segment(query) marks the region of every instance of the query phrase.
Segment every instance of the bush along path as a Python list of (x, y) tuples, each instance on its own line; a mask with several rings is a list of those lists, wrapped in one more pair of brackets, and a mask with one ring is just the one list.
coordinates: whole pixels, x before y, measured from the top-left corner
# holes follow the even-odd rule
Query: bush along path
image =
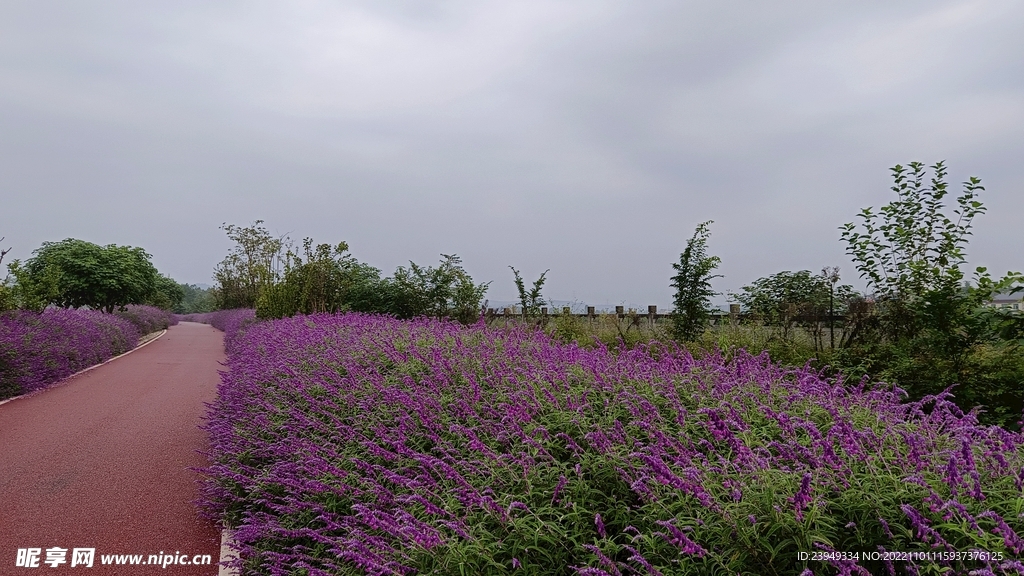
[(149, 306), (129, 306), (124, 310), (111, 314), (90, 310), (62, 309), (47, 309), (41, 312), (25, 311), (12, 311), (0, 312), (0, 400), (38, 391), (88, 367), (93, 366), (134, 348), (143, 336), (166, 328), (178, 322), (171, 313)]
[(244, 328), (256, 321), (255, 309), (238, 308), (205, 313), (201, 313), (185, 315), (176, 315), (176, 320), (208, 324), (224, 333), (224, 341), (226, 350), (231, 353), (235, 339)]
[[(598, 576), (708, 574), (1019, 574), (1024, 550), (1024, 440), (1020, 434), (978, 424), (942, 396), (904, 404), (899, 390), (824, 379), (811, 370), (787, 370), (772, 364), (766, 355), (695, 359), (679, 349), (660, 347), (614, 350), (560, 344), (537, 332), (493, 330), (433, 321), (403, 321), (355, 314), (300, 317), (251, 325), (236, 339), (209, 423), (214, 460), (204, 492), (206, 511), (234, 528), (244, 574), (346, 575), (353, 574), (506, 574)], [(932, 555), (907, 561), (888, 557), (887, 552), (920, 552)], [(825, 553), (817, 561), (800, 554)]]
[[(25, 561), (26, 550), (39, 549), (38, 566), (48, 573), (78, 573), (71, 565), (74, 548), (94, 548), (92, 574), (143, 574), (160, 572), (160, 565), (148, 564), (151, 555), (173, 575), (216, 575), (221, 533), (214, 523), (199, 516), (196, 506), (198, 474), (193, 469), (210, 464), (201, 453), (208, 450), (207, 434), (200, 429), (205, 403), (214, 401), (223, 355), (223, 332), (197, 323), (172, 326), (163, 337), (128, 355), (80, 375), (64, 385), (0, 405), (0, 501), (4, 502), (0, 522), (0, 574), (21, 572), (16, 563)], [(48, 550), (65, 551), (64, 562), (53, 569), (46, 563)], [(137, 554), (142, 566), (104, 563), (103, 556), (128, 562)], [(182, 563), (209, 560), (208, 564), (188, 565)]]

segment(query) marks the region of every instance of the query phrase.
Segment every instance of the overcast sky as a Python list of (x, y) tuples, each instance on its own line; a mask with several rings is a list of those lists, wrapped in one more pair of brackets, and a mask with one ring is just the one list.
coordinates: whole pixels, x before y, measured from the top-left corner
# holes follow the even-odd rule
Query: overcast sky
[(6, 0), (0, 6), (0, 233), (11, 258), (26, 258), (43, 242), (68, 238), (145, 247), (160, 270), (180, 281), (210, 283), (213, 268), (231, 247), (219, 225), (264, 219), (270, 231), (322, 242), (348, 241), (354, 256), (390, 274), (398, 264), (436, 264), (441, 253), (457, 253), (477, 281), (491, 281), (491, 300), (513, 299), (512, 264), (530, 281), (549, 268), (548, 297), (596, 304), (669, 305), (671, 268), (699, 222), (713, 220), (709, 250), (723, 259), (716, 289), (729, 291), (776, 271), (840, 266), (845, 280), (860, 286), (837, 229), (864, 208), (892, 201), (890, 167), (898, 163), (947, 161), (955, 188), (970, 175), (982, 177), (987, 214), (977, 221), (969, 260), (999, 272), (1024, 269), (1024, 4), (1018, 0), (821, 2), (679, 1), (476, 1), (62, 2)]

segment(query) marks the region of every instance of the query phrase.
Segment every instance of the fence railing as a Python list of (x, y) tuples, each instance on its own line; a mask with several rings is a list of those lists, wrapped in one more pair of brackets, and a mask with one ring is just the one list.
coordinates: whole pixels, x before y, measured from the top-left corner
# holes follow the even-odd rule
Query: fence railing
[[(657, 305), (648, 305), (646, 313), (634, 309), (626, 310), (624, 306), (615, 306), (615, 312), (597, 312), (595, 306), (586, 306), (586, 312), (572, 312), (571, 307), (563, 307), (559, 310), (553, 310), (547, 307), (541, 307), (539, 314), (531, 316), (551, 319), (560, 316), (570, 316), (584, 318), (592, 318), (605, 317), (613, 315), (620, 319), (646, 318), (651, 323), (672, 317), (671, 312), (659, 312)], [(730, 305), (730, 312), (714, 313), (710, 315), (711, 323), (715, 325), (726, 323), (738, 323), (748, 321), (757, 317), (753, 314), (740, 312), (740, 305)], [(488, 319), (516, 319), (528, 317), (524, 310), (511, 307), (504, 308), (486, 308), (486, 315)], [(826, 315), (795, 315), (788, 317), (792, 321), (798, 323), (821, 322), (827, 322), (831, 321), (840, 323), (846, 320), (846, 315), (836, 314), (830, 317)]]

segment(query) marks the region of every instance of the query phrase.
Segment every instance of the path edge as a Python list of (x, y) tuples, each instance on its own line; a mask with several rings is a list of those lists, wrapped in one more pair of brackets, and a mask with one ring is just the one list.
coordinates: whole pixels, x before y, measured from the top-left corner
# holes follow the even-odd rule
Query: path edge
[(235, 546), (234, 531), (226, 527), (221, 529), (221, 539), (220, 556), (218, 576), (239, 576), (239, 569), (226, 567), (224, 563), (236, 559), (237, 555), (234, 550)]

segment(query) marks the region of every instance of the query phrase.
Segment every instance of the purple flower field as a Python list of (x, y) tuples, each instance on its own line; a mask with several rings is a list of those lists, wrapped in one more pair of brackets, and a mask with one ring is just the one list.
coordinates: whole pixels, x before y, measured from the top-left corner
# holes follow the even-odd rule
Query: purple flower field
[(200, 313), (184, 315), (176, 315), (176, 321), (182, 321), (204, 323), (225, 332), (225, 347), (229, 354), (232, 350), (233, 343), (243, 328), (256, 321), (255, 310), (251, 309), (232, 309), (228, 310), (222, 310), (206, 313)]
[[(207, 513), (236, 529), (244, 574), (578, 574), (588, 576), (711, 574), (1019, 574), (1024, 543), (1024, 436), (1000, 428), (980, 426), (943, 397), (902, 404), (900, 392), (827, 380), (810, 370), (787, 370), (772, 364), (766, 355), (694, 358), (684, 351), (658, 345), (627, 350), (587, 349), (559, 343), (538, 332), (351, 314), (310, 316), (252, 324), (236, 340), (208, 424), (213, 453), (202, 504)], [(934, 560), (891, 561), (885, 552), (977, 553), (975, 559), (949, 554)], [(798, 552), (826, 552), (825, 561), (800, 561)], [(860, 554), (856, 558), (827, 555), (837, 551)]]
[(163, 330), (178, 323), (177, 317), (173, 314), (165, 310), (153, 306), (135, 305), (129, 305), (123, 310), (113, 312), (115, 315), (127, 320), (138, 328), (142, 335)]
[(0, 313), (0, 399), (16, 396), (41, 389), (83, 369), (101, 362), (133, 348), (140, 338), (140, 329), (122, 317), (97, 311), (62, 309), (47, 309), (41, 313), (26, 311), (13, 311)]

